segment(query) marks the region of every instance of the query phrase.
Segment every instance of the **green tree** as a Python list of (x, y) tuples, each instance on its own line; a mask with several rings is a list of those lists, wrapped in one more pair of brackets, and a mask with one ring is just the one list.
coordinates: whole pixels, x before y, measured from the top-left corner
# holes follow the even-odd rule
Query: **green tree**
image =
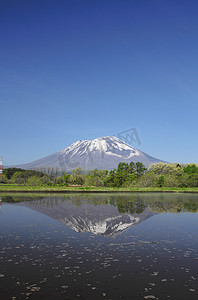
[(129, 167), (129, 173), (131, 174), (135, 174), (136, 172), (136, 166), (134, 162), (130, 162)]
[(7, 176), (4, 174), (3, 173), (0, 177), (0, 183), (4, 183), (5, 184), (9, 182)]
[(165, 182), (164, 176), (162, 174), (158, 179), (156, 183), (157, 186), (159, 187), (163, 187)]
[(104, 180), (105, 187), (106, 186), (107, 186), (111, 187), (115, 185), (115, 179), (116, 173), (116, 169), (114, 169), (109, 172)]
[(146, 168), (143, 164), (144, 163), (138, 162), (135, 164), (135, 171), (137, 178), (138, 178), (143, 175), (144, 175), (147, 169)]
[(158, 175), (165, 175), (167, 174), (178, 175), (178, 176), (183, 174), (183, 169), (180, 164), (176, 163), (155, 163), (157, 164), (152, 164), (150, 165), (148, 170), (151, 172), (153, 172)]
[(145, 174), (138, 179), (137, 184), (140, 187), (154, 187), (156, 186), (157, 178), (158, 180), (158, 175), (157, 175), (152, 172), (146, 172)]
[(81, 167), (79, 167), (77, 168), (72, 171), (72, 174), (76, 176), (77, 175), (82, 175), (83, 173), (83, 171)]
[(18, 171), (17, 172), (16, 171), (12, 177), (12, 182), (20, 185), (24, 185), (26, 183), (27, 179), (25, 177), (24, 172)]
[(116, 171), (114, 182), (116, 187), (120, 187), (121, 186), (127, 181), (129, 173), (129, 167), (127, 163), (119, 163), (118, 167)]
[(72, 176), (71, 174), (68, 178), (68, 183), (74, 185), (83, 185), (85, 180), (85, 176), (83, 174), (83, 170), (79, 167), (77, 168), (72, 171)]
[(195, 164), (189, 164), (185, 167), (184, 168), (184, 173), (191, 174), (198, 173), (198, 166)]
[(38, 186), (42, 185), (41, 178), (40, 178), (36, 176), (32, 176), (27, 179), (25, 184), (31, 186)]

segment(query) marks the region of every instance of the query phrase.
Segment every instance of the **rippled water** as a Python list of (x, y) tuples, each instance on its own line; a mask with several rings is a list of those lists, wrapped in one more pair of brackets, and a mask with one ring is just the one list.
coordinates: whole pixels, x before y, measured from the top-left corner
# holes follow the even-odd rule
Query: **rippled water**
[(1, 195), (0, 228), (0, 300), (10, 299), (110, 299), (114, 300), (127, 299), (198, 299), (198, 194), (145, 194), (100, 194), (86, 194), (53, 196), (39, 195)]

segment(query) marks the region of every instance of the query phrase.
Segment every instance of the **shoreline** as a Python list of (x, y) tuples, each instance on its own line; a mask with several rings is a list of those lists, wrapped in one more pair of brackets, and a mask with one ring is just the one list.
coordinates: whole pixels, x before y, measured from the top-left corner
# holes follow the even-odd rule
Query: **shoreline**
[(157, 188), (136, 188), (126, 189), (128, 188), (113, 189), (103, 188), (105, 189), (97, 188), (81, 188), (61, 189), (45, 188), (41, 189), (33, 188), (32, 187), (26, 188), (22, 187), (14, 188), (9, 188), (5, 189), (1, 187), (0, 188), (0, 194), (3, 193), (24, 193), (22, 194), (31, 193), (42, 193), (46, 194), (47, 193), (52, 194), (50, 193), (57, 194), (65, 194), (70, 193), (68, 194), (75, 193), (88, 193), (86, 194), (93, 193), (100, 193), (105, 194), (112, 193), (116, 194), (117, 193), (198, 193), (198, 188), (191, 189), (173, 188), (168, 189), (162, 188), (163, 189)]

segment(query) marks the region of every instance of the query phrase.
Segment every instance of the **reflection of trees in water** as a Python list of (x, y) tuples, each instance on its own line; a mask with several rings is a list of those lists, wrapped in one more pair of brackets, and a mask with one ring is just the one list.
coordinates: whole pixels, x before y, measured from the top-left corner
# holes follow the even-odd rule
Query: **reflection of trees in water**
[(143, 212), (147, 206), (143, 199), (138, 198), (140, 197), (133, 199), (135, 198), (131, 197), (128, 199), (124, 198), (121, 196), (119, 197), (113, 197), (109, 199), (109, 203), (117, 208), (120, 213), (129, 213), (133, 214), (137, 213), (138, 214), (143, 213)]
[(44, 197), (40, 195), (41, 196), (37, 196), (34, 194), (29, 195), (19, 194), (21, 195), (17, 194), (14, 194), (10, 195), (2, 195), (1, 197), (3, 202), (12, 203), (28, 201), (30, 201), (36, 198), (38, 200), (40, 200), (44, 198)]
[(148, 204), (149, 209), (154, 212), (159, 213), (170, 212), (174, 213), (189, 212), (193, 213), (198, 212), (198, 199), (188, 198), (190, 199), (178, 199), (180, 198), (172, 200), (173, 199), (168, 200), (158, 201), (149, 201)]
[(197, 201), (193, 199), (189, 201), (184, 204), (184, 207), (186, 211), (195, 212), (197, 212), (198, 210), (198, 199)]
[(4, 196), (6, 197), (2, 197), (2, 201), (9, 202), (7, 203), (11, 203), (15, 202), (12, 196)]
[(37, 195), (33, 194), (23, 195), (1, 195), (2, 201), (10, 203), (23, 202), (30, 202), (32, 206), (49, 207), (54, 207), (69, 200), (77, 207), (79, 207), (84, 203), (96, 206), (99, 205), (107, 205), (109, 204), (117, 208), (120, 213), (141, 214), (147, 206), (152, 212), (157, 213), (171, 212), (175, 213), (186, 212), (198, 212), (198, 195), (194, 194), (170, 194), (166, 193), (162, 194), (156, 194), (152, 193), (148, 194), (110, 194), (105, 194), (71, 194), (58, 196), (54, 194), (55, 195)]

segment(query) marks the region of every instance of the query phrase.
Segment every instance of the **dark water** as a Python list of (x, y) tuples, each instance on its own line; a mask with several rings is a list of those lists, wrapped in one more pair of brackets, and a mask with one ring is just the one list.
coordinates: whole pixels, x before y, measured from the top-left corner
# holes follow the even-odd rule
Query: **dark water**
[(150, 194), (96, 195), (70, 195), (56, 196), (28, 195), (24, 196), (16, 195), (1, 195), (2, 202), (0, 216), (0, 300), (11, 299), (110, 299), (114, 300), (123, 299), (198, 299), (198, 195), (192, 194)]

